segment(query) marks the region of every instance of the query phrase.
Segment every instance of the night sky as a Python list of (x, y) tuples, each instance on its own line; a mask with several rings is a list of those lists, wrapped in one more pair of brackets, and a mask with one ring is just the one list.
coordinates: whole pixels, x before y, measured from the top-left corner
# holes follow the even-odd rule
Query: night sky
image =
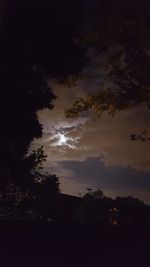
[[(133, 133), (138, 133), (143, 130), (150, 130), (149, 118), (149, 112), (144, 104), (130, 110), (120, 111), (113, 117), (106, 114), (99, 118), (97, 118), (90, 113), (86, 113), (76, 119), (67, 119), (65, 116), (65, 110), (71, 107), (75, 100), (79, 97), (85, 96), (87, 92), (93, 93), (102, 88), (113, 85), (113, 81), (106, 78), (105, 71), (105, 64), (109, 54), (100, 54), (95, 47), (91, 47), (83, 52), (88, 59), (88, 63), (83, 65), (80, 70), (81, 78), (77, 79), (74, 85), (69, 86), (67, 82), (60, 82), (59, 76), (66, 71), (71, 75), (70, 73), (78, 68), (80, 64), (80, 52), (75, 49), (73, 41), (77, 30), (83, 31), (91, 25), (89, 19), (93, 7), (98, 5), (98, 1), (89, 0), (87, 1), (82, 0), (75, 4), (64, 1), (63, 4), (56, 0), (47, 10), (48, 0), (43, 5), (41, 10), (41, 5), (31, 12), (31, 8), (35, 7), (35, 2), (31, 6), (25, 2), (22, 8), (17, 3), (18, 10), (11, 6), (12, 13), (16, 18), (11, 17), (12, 22), (9, 31), (14, 30), (7, 37), (4, 28), (4, 35), (7, 40), (8, 47), (4, 47), (7, 53), (3, 55), (13, 61), (24, 60), (30, 60), (35, 63), (40, 62), (41, 66), (46, 67), (51, 74), (48, 80), (50, 86), (57, 97), (53, 110), (44, 109), (38, 112), (39, 120), (43, 126), (43, 134), (42, 138), (33, 140), (32, 147), (43, 145), (47, 158), (45, 165), (45, 170), (58, 175), (60, 180), (60, 185), (62, 192), (74, 195), (85, 194), (87, 186), (93, 189), (99, 188), (103, 190), (105, 195), (113, 197), (120, 195), (123, 196), (131, 195), (139, 198), (150, 204), (150, 159), (149, 154), (150, 146), (150, 142), (131, 141), (130, 136)], [(72, 70), (68, 68), (70, 62), (74, 61)], [(20, 31), (19, 21), (22, 25), (22, 30)], [(26, 12), (22, 11), (26, 7)], [(22, 49), (27, 52), (22, 53)], [(46, 57), (47, 61), (42, 59)], [(19, 57), (23, 55), (23, 59)]]
[[(61, 85), (55, 81), (51, 81), (50, 83), (55, 92), (58, 97), (55, 104), (53, 111), (45, 110), (38, 112), (40, 122), (43, 124), (43, 137), (33, 142), (34, 146), (44, 145), (45, 151), (47, 155), (46, 170), (55, 173), (60, 177), (61, 187), (62, 191), (66, 193), (76, 195), (85, 193), (87, 187), (95, 188), (101, 188), (106, 195), (110, 196), (123, 195), (123, 196), (132, 195), (141, 199), (148, 203), (150, 202), (149, 194), (150, 192), (150, 175), (149, 154), (150, 144), (146, 142), (134, 142), (130, 140), (131, 133), (136, 131), (138, 133), (139, 129), (143, 129), (150, 130), (149, 121), (149, 115), (145, 106), (138, 107), (134, 109), (120, 112), (114, 117), (104, 115), (99, 119), (89, 115), (73, 120), (65, 118), (64, 112), (78, 96), (84, 95), (84, 86), (81, 80), (75, 87), (69, 88), (65, 85)], [(89, 81), (89, 86), (93, 87), (93, 83)], [(65, 135), (65, 140), (61, 139)]]

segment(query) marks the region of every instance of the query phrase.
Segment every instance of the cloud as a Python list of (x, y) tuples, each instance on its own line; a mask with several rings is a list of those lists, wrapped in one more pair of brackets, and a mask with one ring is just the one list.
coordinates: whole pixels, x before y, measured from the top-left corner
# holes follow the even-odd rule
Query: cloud
[[(128, 167), (122, 167), (118, 166), (112, 167), (107, 167), (101, 159), (97, 158), (89, 158), (83, 162), (79, 161), (66, 161), (58, 163), (60, 170), (62, 169), (67, 171), (71, 170), (71, 176), (66, 177), (65, 181), (66, 185), (72, 181), (74, 184), (78, 184), (78, 188), (80, 187), (81, 192), (84, 188), (84, 192), (87, 187), (90, 187), (94, 189), (99, 188), (103, 190), (105, 194), (112, 197), (120, 195), (125, 195), (123, 196), (131, 195), (142, 198), (145, 201), (150, 203), (149, 197), (150, 189), (150, 172), (142, 172), (134, 170)], [(74, 187), (74, 195), (76, 191), (76, 187)]]
[(119, 113), (113, 118), (107, 115), (102, 117), (98, 120), (94, 122), (90, 121), (84, 126), (83, 135), (80, 144), (82, 145), (86, 145), (87, 149), (86, 154), (88, 156), (94, 156), (103, 155), (105, 164), (109, 166), (116, 166), (114, 165), (127, 166), (140, 170), (150, 170), (150, 160), (149, 156), (150, 144), (149, 142), (134, 142), (130, 140), (130, 135), (133, 133), (138, 133), (144, 129), (149, 130), (150, 131), (149, 119), (149, 115), (147, 111), (143, 105), (133, 110), (125, 111)]
[(107, 188), (108, 189), (118, 189), (122, 191), (126, 190), (130, 188), (130, 190), (137, 189), (141, 188), (139, 189), (149, 190), (150, 186), (150, 180), (149, 178), (150, 172), (142, 172), (134, 170), (128, 167), (115, 166), (105, 166), (104, 161), (98, 158), (89, 158), (82, 162), (78, 161), (64, 161), (60, 163), (59, 163), (61, 167), (68, 170), (72, 170), (73, 174), (73, 176), (72, 177), (79, 181), (83, 181), (89, 184), (92, 180), (92, 184), (98, 185), (99, 184), (103, 187)]

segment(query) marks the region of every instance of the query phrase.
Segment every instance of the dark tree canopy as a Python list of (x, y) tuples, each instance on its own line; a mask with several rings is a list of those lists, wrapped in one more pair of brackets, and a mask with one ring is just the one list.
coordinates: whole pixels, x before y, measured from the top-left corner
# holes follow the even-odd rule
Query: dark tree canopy
[(0, 89), (1, 87), (0, 96), (1, 101), (0, 110), (1, 117), (0, 146), (0, 152), (1, 150), (0, 158), (1, 180), (5, 175), (9, 176), (9, 172), (16, 176), (16, 173), (23, 172), (23, 168), (22, 163), (25, 156), (29, 148), (29, 146), (34, 137), (40, 137), (42, 134), (42, 127), (39, 122), (36, 112), (40, 109), (46, 108), (46, 107), (51, 109), (53, 106), (53, 101), (55, 97), (48, 85), (48, 84), (44, 76), (39, 72), (32, 68), (28, 66), (1, 64), (0, 69)]
[(131, 224), (138, 225), (139, 221), (141, 223), (148, 223), (149, 217), (149, 207), (144, 204), (143, 202), (136, 198), (130, 196), (124, 197), (117, 197), (114, 199), (105, 196), (102, 191), (98, 189), (98, 190), (85, 194), (81, 203), (78, 210), (75, 213), (73, 218), (75, 222), (83, 224), (91, 224), (106, 225)]
[(71, 74), (79, 71), (83, 63), (83, 49), (76, 44), (74, 40), (76, 36), (80, 31), (84, 17), (83, 9), (80, 1), (59, 1), (61, 0), (53, 1), (42, 0), (36, 1), (33, 0), (29, 1), (22, 1), (16, 0), (14, 1), (8, 0), (7, 10), (1, 35), (1, 51), (3, 51), (1, 57), (1, 62), (10, 62), (29, 63), (38, 65), (38, 67), (47, 72), (48, 75), (53, 76), (62, 76)]
[(105, 1), (95, 1), (91, 10), (87, 16), (87, 27), (77, 40), (78, 44), (82, 46), (86, 49), (93, 48), (95, 52), (100, 55), (106, 56), (105, 66), (105, 78), (112, 82), (113, 86), (110, 88), (100, 88), (98, 93), (89, 94), (86, 98), (77, 100), (72, 108), (67, 111), (66, 115), (69, 117), (76, 117), (83, 111), (88, 110), (92, 110), (100, 115), (104, 112), (108, 112), (109, 114), (114, 115), (118, 111), (125, 109), (132, 108), (142, 103), (146, 103), (149, 108), (150, 94), (150, 77), (149, 73), (150, 63), (150, 20), (148, 12), (149, 8), (149, 3), (147, 0), (141, 1), (129, 1), (119, 0), (117, 1), (107, 0)]
[(1, 149), (0, 180), (9, 180), (9, 177), (14, 180), (18, 177), (22, 176), (26, 164), (24, 160), (29, 147), (33, 139), (42, 136), (42, 127), (38, 120), (37, 111), (44, 108), (52, 108), (55, 97), (50, 88), (47, 81), (48, 76), (53, 77), (56, 75), (62, 78), (67, 76), (71, 73), (78, 71), (82, 64), (82, 59), (83, 49), (74, 42), (75, 37), (80, 28), (80, 22), (83, 20), (82, 15), (82, 7), (79, 0), (71, 4), (70, 1), (41, 1), (21, 1), (15, 0), (14, 2), (7, 0), (7, 4), (3, 16), (3, 20), (0, 37), (0, 54), (1, 58), (0, 73), (0, 99), (1, 103), (0, 108), (1, 114), (0, 151)]
[[(50, 199), (54, 201), (54, 197), (59, 191), (59, 184), (58, 179), (55, 175), (43, 174), (41, 169), (43, 161), (45, 158), (42, 148), (32, 152), (31, 155), (27, 155), (28, 150), (33, 139), (42, 136), (42, 127), (38, 120), (37, 111), (44, 108), (53, 109), (53, 102), (56, 98), (49, 86), (47, 79), (56, 76), (61, 79), (65, 79), (69, 75), (78, 72), (83, 63), (83, 48), (78, 46), (75, 42), (74, 39), (81, 26), (81, 21), (83, 21), (82, 8), (79, 1), (69, 2), (71, 1), (38, 1), (32, 0), (30, 1), (8, 0), (3, 14), (3, 20), (1, 24), (0, 41), (0, 55), (1, 59), (0, 68), (0, 112), (1, 120), (0, 143), (0, 183), (1, 205), (4, 209), (5, 217), (14, 217), (16, 212), (16, 219), (20, 216), (26, 217), (31, 207), (34, 209), (35, 217), (42, 216), (48, 218)], [(35, 209), (36, 202), (38, 203), (39, 213)], [(29, 217), (34, 217), (31, 210)]]
[[(22, 168), (20, 173), (20, 178), (17, 182), (12, 179), (6, 181), (4, 186), (1, 181), (0, 188), (0, 220), (18, 220), (29, 221), (33, 220), (36, 221), (40, 220), (45, 221), (54, 220), (58, 211), (57, 208), (57, 201), (59, 193), (59, 181), (57, 175), (51, 175), (47, 173), (42, 173), (42, 165), (45, 160), (46, 156), (44, 154), (42, 147), (33, 152), (22, 161)], [(15, 175), (18, 175), (18, 169)], [(10, 177), (12, 178), (12, 172)]]
[[(1, 120), (0, 143), (0, 218), (3, 219), (18, 220), (19, 218), (24, 220), (28, 219), (38, 219), (41, 215), (47, 211), (44, 209), (39, 216), (35, 208), (38, 204), (38, 199), (41, 198), (41, 203), (44, 205), (40, 190), (49, 190), (50, 198), (55, 195), (59, 192), (59, 185), (57, 177), (47, 174), (42, 174), (42, 164), (46, 156), (45, 157), (42, 147), (28, 155), (27, 153), (31, 143), (35, 137), (39, 138), (42, 134), (42, 127), (38, 120), (37, 111), (40, 109), (47, 108), (52, 109), (53, 105), (53, 100), (56, 98), (48, 84), (47, 80), (43, 73), (37, 70), (34, 65), (18, 64), (7, 64), (0, 64), (0, 97), (1, 103), (0, 108)], [(45, 183), (49, 184), (49, 188), (45, 188)], [(50, 199), (46, 201), (50, 204)]]

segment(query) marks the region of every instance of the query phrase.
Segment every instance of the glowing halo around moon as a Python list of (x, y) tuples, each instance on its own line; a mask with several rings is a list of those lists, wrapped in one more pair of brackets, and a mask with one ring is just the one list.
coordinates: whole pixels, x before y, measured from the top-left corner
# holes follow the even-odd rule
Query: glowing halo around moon
[(78, 141), (81, 138), (79, 137), (73, 138), (66, 135), (68, 134), (57, 133), (59, 134), (52, 135), (54, 136), (49, 139), (51, 141), (50, 146), (51, 147), (60, 147), (64, 149), (70, 148), (71, 149), (76, 149), (76, 145)]
[(71, 139), (73, 139), (66, 136), (65, 135), (60, 133), (59, 135), (58, 133), (58, 140), (57, 145), (63, 146), (61, 145), (67, 145), (68, 141)]
[[(62, 127), (62, 126), (58, 128), (53, 127), (50, 129), (52, 129), (50, 133), (49, 131), (49, 135), (47, 140), (49, 144), (49, 147), (52, 147), (58, 150), (58, 152), (63, 152), (64, 154), (67, 149), (72, 149), (77, 150), (79, 149), (78, 145), (80, 141), (81, 137), (81, 133), (77, 132), (77, 136), (75, 133), (76, 129), (76, 127), (72, 126), (69, 127), (68, 125), (64, 127)], [(72, 136), (72, 132), (74, 132), (73, 134)]]

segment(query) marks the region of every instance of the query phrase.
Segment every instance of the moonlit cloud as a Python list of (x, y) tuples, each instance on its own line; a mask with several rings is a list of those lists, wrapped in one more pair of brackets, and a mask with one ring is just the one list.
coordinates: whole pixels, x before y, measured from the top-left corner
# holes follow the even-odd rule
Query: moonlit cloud
[[(62, 115), (64, 109), (57, 111), (56, 116), (51, 121), (50, 110), (45, 119), (43, 139), (36, 140), (36, 144), (44, 144), (46, 152), (48, 156), (48, 162), (55, 160), (59, 161), (66, 160), (77, 160), (82, 161), (89, 157), (102, 156), (106, 165), (110, 166), (114, 166), (118, 165), (122, 166), (126, 166), (143, 171), (150, 170), (150, 160), (148, 156), (150, 147), (149, 143), (134, 142), (130, 140), (130, 135), (133, 133), (138, 133), (143, 129), (150, 130), (149, 123), (148, 125), (149, 120), (145, 106), (136, 109), (118, 113), (115, 117), (112, 117), (105, 115), (96, 120), (85, 119), (82, 122), (82, 118), (75, 121), (68, 122), (64, 116), (63, 121), (59, 121), (59, 119)], [(65, 128), (68, 127), (68, 131), (66, 135), (67, 140), (74, 149), (69, 146), (65, 146), (65, 152), (61, 145), (56, 150), (56, 144), (59, 144), (58, 132)], [(55, 119), (56, 126), (52, 124)], [(53, 128), (49, 125), (53, 125)]]

